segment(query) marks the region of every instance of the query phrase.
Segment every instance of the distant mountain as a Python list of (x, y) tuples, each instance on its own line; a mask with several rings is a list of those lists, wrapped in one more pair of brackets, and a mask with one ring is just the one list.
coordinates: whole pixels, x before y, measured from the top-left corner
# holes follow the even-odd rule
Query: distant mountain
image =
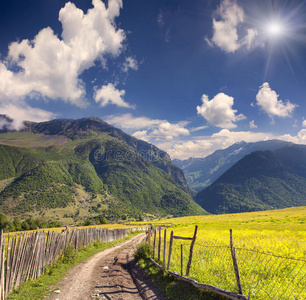
[(242, 142), (234, 144), (226, 149), (216, 151), (212, 154), (204, 158), (190, 158), (186, 160), (173, 160), (173, 163), (184, 171), (189, 186), (196, 191), (199, 191), (208, 186), (218, 178), (237, 162), (246, 155), (252, 152), (262, 150), (270, 150), (272, 151), (288, 145), (293, 144), (288, 142), (277, 140), (270, 140), (251, 143)]
[(207, 213), (201, 207), (196, 204), (188, 193), (189, 189), (182, 170), (173, 165), (168, 154), (153, 145), (135, 138), (97, 118), (92, 117), (78, 120), (62, 119), (39, 123), (26, 122), (24, 129), (18, 132), (9, 132), (7, 128), (3, 128), (0, 137), (0, 211), (10, 216), (30, 216), (48, 219), (58, 219), (67, 222), (83, 220), (89, 217), (97, 217), (104, 216), (113, 220), (144, 217), (149, 218), (170, 215), (177, 216)]
[(295, 206), (306, 206), (306, 146), (293, 144), (273, 151), (256, 151), (247, 155), (239, 161), (208, 187), (197, 194), (195, 201), (210, 213), (232, 213), (263, 210), (277, 209)]

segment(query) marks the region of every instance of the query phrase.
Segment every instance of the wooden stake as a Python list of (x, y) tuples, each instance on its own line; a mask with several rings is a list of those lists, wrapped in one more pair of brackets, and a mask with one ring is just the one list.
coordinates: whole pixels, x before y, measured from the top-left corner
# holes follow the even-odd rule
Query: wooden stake
[(164, 240), (163, 255), (163, 269), (165, 270), (166, 253), (166, 228), (164, 231)]
[(186, 276), (189, 276), (192, 260), (193, 252), (194, 245), (196, 240), (197, 231), (198, 229), (198, 225), (195, 225), (195, 229), (193, 239), (191, 243), (190, 250), (189, 258), (186, 271)]
[(148, 231), (148, 243), (150, 247), (151, 237), (151, 229), (149, 226)]
[(159, 234), (158, 249), (158, 259), (157, 259), (159, 263), (160, 259), (160, 255), (161, 241), (161, 229), (159, 226)]
[(183, 246), (181, 243), (181, 276), (183, 276)]
[(3, 235), (3, 230), (1, 230), (0, 235), (0, 269), (1, 273), (0, 274), (0, 299), (3, 300), (4, 298), (4, 283), (5, 285), (4, 277), (4, 273), (5, 263), (4, 265), (5, 255), (4, 251), (5, 243), (5, 238)]
[(167, 270), (169, 270), (171, 258), (172, 251), (173, 237), (173, 231), (171, 231), (170, 238), (169, 250), (168, 259)]
[(237, 283), (238, 291), (240, 295), (243, 295), (243, 292), (241, 283), (240, 279), (238, 266), (237, 259), (235, 253), (235, 249), (233, 245), (232, 229), (230, 229), (230, 244), (231, 252), (233, 263), (235, 274), (236, 279)]
[(8, 234), (8, 240), (7, 253), (6, 270), (5, 288), (5, 299), (8, 295), (9, 280), (10, 274), (10, 269), (11, 265), (10, 261), (11, 251), (11, 243), (10, 234)]
[(155, 252), (156, 238), (156, 229), (154, 230), (154, 234), (153, 249), (153, 259), (155, 259)]

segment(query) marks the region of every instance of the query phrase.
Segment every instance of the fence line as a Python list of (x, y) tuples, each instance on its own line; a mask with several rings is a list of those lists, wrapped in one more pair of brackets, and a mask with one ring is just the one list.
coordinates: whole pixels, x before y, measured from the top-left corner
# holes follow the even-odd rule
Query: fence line
[(112, 230), (100, 228), (89, 228), (81, 229), (75, 228), (69, 232), (68, 228), (60, 233), (53, 231), (46, 233), (43, 231), (28, 232), (10, 235), (9, 233), (5, 239), (2, 229), (0, 233), (0, 300), (4, 300), (11, 293), (13, 289), (18, 287), (22, 283), (30, 279), (36, 279), (44, 273), (46, 265), (51, 265), (55, 263), (64, 249), (69, 245), (73, 245), (76, 250), (92, 243), (96, 240), (103, 242), (109, 242), (124, 238), (129, 232), (137, 230), (145, 231), (148, 227), (133, 228), (117, 229)]
[[(196, 239), (196, 227), (194, 237), (183, 237), (176, 235), (171, 231), (170, 238), (166, 243), (163, 236), (159, 236), (160, 229), (158, 228), (151, 232), (153, 243), (153, 254), (151, 259), (159, 268), (180, 279), (191, 283), (196, 287), (206, 289), (230, 298), (231, 299), (246, 299), (301, 300), (306, 300), (306, 259), (298, 259), (281, 256), (252, 249), (234, 247), (232, 231), (230, 231), (228, 246), (222, 245), (215, 245), (195, 243)], [(194, 260), (191, 270), (191, 279), (187, 270), (183, 270), (183, 265), (188, 267), (188, 262)], [(159, 254), (160, 248), (169, 249), (167, 254), (163, 253)], [(163, 263), (165, 259), (162, 255), (167, 256), (168, 262), (166, 267)], [(160, 241), (164, 242), (156, 250), (155, 245), (160, 243)], [(174, 240), (182, 240), (176, 244)], [(194, 250), (190, 250), (194, 245)], [(243, 290), (247, 295), (243, 295)], [(203, 283), (200, 283), (194, 279), (198, 280)]]

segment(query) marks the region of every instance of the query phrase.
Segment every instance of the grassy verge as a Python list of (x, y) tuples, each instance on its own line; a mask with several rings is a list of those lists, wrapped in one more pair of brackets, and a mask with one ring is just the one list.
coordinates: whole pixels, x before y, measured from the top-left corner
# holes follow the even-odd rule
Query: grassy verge
[(135, 259), (138, 263), (144, 270), (148, 276), (152, 278), (153, 281), (164, 295), (166, 295), (169, 299), (178, 300), (215, 300), (224, 300), (228, 298), (217, 295), (209, 291), (204, 290), (196, 288), (192, 285), (186, 282), (179, 280), (166, 272), (164, 273), (151, 262), (148, 258), (152, 251), (151, 247), (145, 242), (139, 245), (134, 255)]
[(46, 296), (50, 295), (53, 291), (57, 289), (56, 286), (60, 280), (64, 277), (69, 270), (71, 268), (95, 254), (105, 249), (109, 248), (140, 233), (138, 232), (133, 232), (123, 239), (118, 240), (113, 242), (103, 243), (96, 241), (92, 244), (86, 247), (82, 248), (77, 251), (68, 248), (66, 252), (62, 256), (52, 267), (48, 266), (46, 267), (45, 274), (41, 276), (35, 280), (31, 280), (24, 283), (10, 294), (7, 299), (11, 299), (20, 300), (28, 299), (35, 300), (42, 299)]
[(153, 264), (152, 264), (148, 258), (143, 258), (138, 260), (139, 265), (143, 268), (148, 276), (150, 276), (156, 285), (164, 295), (166, 295), (169, 299), (178, 300), (223, 300), (227, 299), (227, 298), (214, 294), (209, 291), (198, 289), (189, 283), (178, 280), (172, 276), (168, 274), (163, 272)]

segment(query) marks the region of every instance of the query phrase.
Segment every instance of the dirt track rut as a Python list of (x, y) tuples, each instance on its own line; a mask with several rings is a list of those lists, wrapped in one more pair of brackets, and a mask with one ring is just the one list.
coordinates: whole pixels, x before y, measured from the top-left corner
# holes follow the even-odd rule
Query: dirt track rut
[(134, 268), (133, 259), (134, 252), (138, 244), (145, 238), (145, 234), (140, 234), (127, 241), (121, 243), (115, 246), (98, 253), (82, 263), (71, 269), (61, 282), (57, 286), (57, 288), (49, 298), (51, 300), (73, 300), (102, 299), (113, 300), (164, 299), (163, 297), (148, 279), (145, 278), (141, 272)]

